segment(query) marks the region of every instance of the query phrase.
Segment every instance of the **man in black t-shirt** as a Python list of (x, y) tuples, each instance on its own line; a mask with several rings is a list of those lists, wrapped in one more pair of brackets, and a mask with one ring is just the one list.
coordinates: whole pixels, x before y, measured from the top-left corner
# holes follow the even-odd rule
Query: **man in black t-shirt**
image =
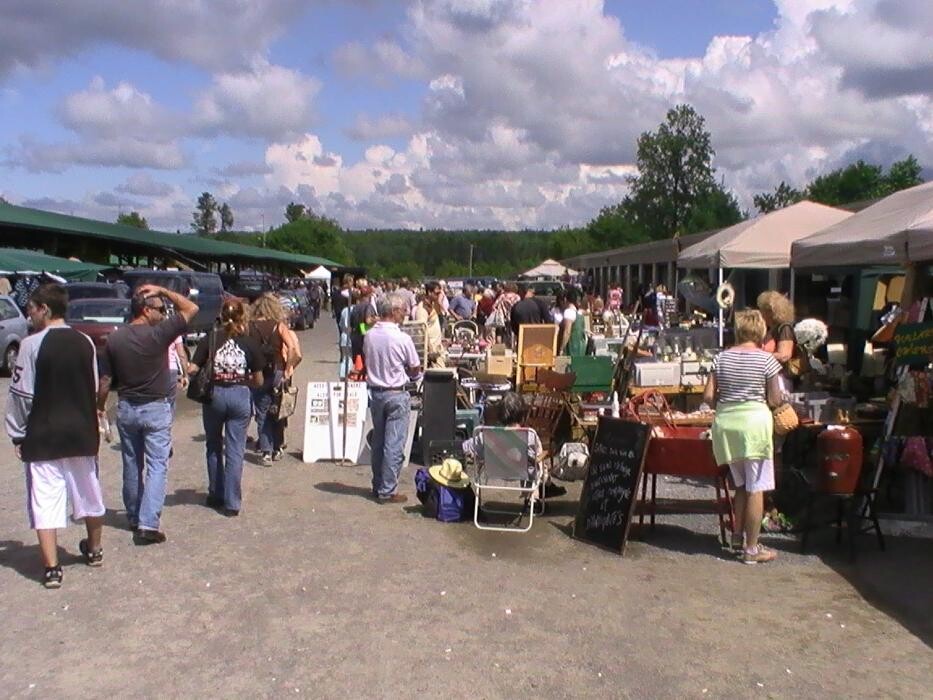
[(513, 335), (517, 342), (519, 335), (519, 326), (524, 325), (546, 323), (550, 321), (545, 304), (540, 300), (535, 298), (533, 288), (524, 284), (518, 284), (518, 293), (522, 298), (512, 306), (510, 319)]
[[(98, 406), (103, 411), (112, 384), (118, 390), (117, 425), (120, 436), (123, 465), (123, 497), (127, 518), (135, 532), (137, 544), (162, 543), (166, 538), (160, 527), (160, 519), (165, 497), (168, 464), (171, 448), (172, 406), (170, 399), (174, 391), (175, 379), (168, 367), (168, 349), (177, 337), (185, 333), (188, 325), (198, 312), (198, 306), (182, 295), (156, 285), (141, 285), (131, 299), (132, 321), (110, 335), (101, 358)], [(166, 316), (166, 301), (171, 302), (177, 312), (172, 316)]]

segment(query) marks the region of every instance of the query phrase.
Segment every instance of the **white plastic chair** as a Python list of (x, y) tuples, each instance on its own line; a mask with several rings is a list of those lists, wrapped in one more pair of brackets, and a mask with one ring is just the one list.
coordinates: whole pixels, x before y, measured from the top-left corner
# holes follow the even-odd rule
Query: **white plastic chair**
[[(476, 473), (474, 484), (476, 495), (474, 513), (474, 524), (479, 529), (510, 532), (526, 532), (531, 529), (536, 512), (536, 502), (541, 500), (541, 514), (544, 504), (542, 484), (544, 480), (544, 465), (539, 462), (535, 447), (540, 444), (537, 434), (531, 428), (515, 428), (480, 426), (475, 429), (473, 438)], [(506, 527), (479, 523), (479, 515), (484, 495), (488, 491), (524, 495), (523, 505), (528, 511), (528, 522), (526, 528), (519, 525)], [(484, 509), (484, 513), (508, 515), (518, 515), (517, 523), (521, 523), (524, 511)]]

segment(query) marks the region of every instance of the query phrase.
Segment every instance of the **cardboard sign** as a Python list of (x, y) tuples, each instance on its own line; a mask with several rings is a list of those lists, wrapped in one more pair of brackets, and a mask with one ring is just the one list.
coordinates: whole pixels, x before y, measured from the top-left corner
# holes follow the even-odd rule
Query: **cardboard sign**
[(636, 500), (651, 427), (639, 423), (601, 416), (591, 448), (590, 463), (574, 524), (574, 537), (590, 542), (623, 555)]
[(921, 323), (902, 324), (897, 327), (894, 337), (896, 352), (896, 365), (905, 365), (923, 366), (933, 360), (933, 322)]

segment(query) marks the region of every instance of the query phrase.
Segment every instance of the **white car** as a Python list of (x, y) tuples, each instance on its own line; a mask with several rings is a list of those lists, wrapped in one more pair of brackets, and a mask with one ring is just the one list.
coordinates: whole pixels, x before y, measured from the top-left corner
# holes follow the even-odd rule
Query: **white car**
[(21, 341), (28, 335), (28, 322), (10, 296), (0, 295), (0, 349), (2, 349), (2, 356), (0, 356), (0, 370), (6, 375), (11, 374), (15, 366)]

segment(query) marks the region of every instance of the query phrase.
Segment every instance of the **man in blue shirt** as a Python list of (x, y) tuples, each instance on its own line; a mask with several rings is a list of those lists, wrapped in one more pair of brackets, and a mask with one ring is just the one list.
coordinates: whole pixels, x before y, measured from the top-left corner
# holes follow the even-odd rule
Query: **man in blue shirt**
[(456, 296), (450, 301), (449, 310), (456, 320), (467, 320), (472, 319), (475, 315), (476, 302), (473, 297), (474, 291), (472, 285), (465, 284), (462, 291), (461, 295)]

